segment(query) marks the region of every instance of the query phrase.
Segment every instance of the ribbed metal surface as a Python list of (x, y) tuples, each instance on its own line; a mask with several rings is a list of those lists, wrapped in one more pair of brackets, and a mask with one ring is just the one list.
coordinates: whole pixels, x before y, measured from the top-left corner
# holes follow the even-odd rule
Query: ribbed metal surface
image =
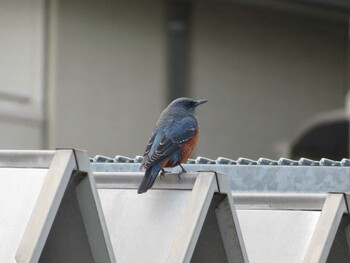
[[(258, 160), (254, 160), (242, 157), (235, 160), (224, 157), (219, 157), (215, 160), (200, 156), (195, 159), (189, 159), (186, 164), (200, 164), (223, 165), (266, 165), (299, 166), (345, 166), (350, 167), (350, 159), (343, 158), (341, 161), (331, 160), (332, 159), (323, 158), (320, 160), (314, 160), (306, 158), (301, 158), (298, 160), (294, 160), (286, 158), (281, 158), (277, 160), (273, 160), (265, 158), (259, 158)], [(132, 158), (120, 155), (117, 155), (113, 158), (101, 155), (97, 155), (93, 158), (90, 158), (90, 161), (94, 163), (142, 163), (143, 157), (138, 155), (134, 158)]]
[[(296, 160), (285, 158), (274, 160), (263, 158), (256, 160), (245, 158), (239, 158), (235, 160), (219, 156), (216, 160), (203, 157), (198, 157), (195, 159), (190, 159), (187, 163), (183, 165), (189, 173), (199, 171), (214, 171), (224, 173), (228, 175), (232, 191), (237, 192), (283, 193), (317, 193), (340, 192), (350, 193), (350, 159), (344, 159), (337, 161), (324, 158), (320, 160), (314, 160), (303, 158)], [(138, 156), (131, 158), (119, 155), (113, 158), (98, 155), (91, 159), (91, 167), (93, 172), (96, 173), (98, 184), (99, 182), (97, 174), (100, 173), (112, 174), (117, 173), (127, 173), (140, 172), (140, 164), (142, 161), (142, 156)], [(176, 173), (180, 171), (179, 167), (168, 169), (167, 167), (167, 172)], [(177, 178), (177, 174), (173, 175)]]

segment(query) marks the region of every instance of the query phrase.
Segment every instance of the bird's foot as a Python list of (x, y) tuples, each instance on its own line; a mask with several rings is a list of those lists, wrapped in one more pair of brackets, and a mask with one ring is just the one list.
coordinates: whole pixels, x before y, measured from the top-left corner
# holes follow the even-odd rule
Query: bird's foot
[(163, 180), (165, 173), (166, 173), (168, 172), (163, 169), (161, 169), (161, 171), (159, 175), (160, 179)]
[(187, 173), (187, 172), (181, 164), (179, 165), (181, 168), (181, 170), (178, 174), (178, 179), (181, 180), (181, 176), (183, 173)]
[(181, 181), (181, 176), (183, 172), (181, 171), (177, 174), (179, 181)]

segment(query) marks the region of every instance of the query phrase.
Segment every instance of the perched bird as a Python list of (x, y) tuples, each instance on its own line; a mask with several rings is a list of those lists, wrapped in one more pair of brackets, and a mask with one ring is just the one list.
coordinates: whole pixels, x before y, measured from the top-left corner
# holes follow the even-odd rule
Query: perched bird
[(156, 178), (160, 171), (165, 172), (162, 168), (169, 167), (173, 167), (180, 165), (182, 172), (186, 172), (181, 163), (186, 162), (193, 150), (199, 135), (199, 127), (198, 122), (195, 116), (195, 111), (196, 107), (208, 101), (206, 100), (195, 100), (188, 98), (178, 98), (169, 104), (167, 108), (162, 112), (159, 119), (156, 124), (151, 137), (146, 147), (142, 164), (140, 169), (145, 168), (146, 170), (142, 181), (138, 189), (139, 194), (147, 192), (147, 190), (151, 188), (154, 183)]

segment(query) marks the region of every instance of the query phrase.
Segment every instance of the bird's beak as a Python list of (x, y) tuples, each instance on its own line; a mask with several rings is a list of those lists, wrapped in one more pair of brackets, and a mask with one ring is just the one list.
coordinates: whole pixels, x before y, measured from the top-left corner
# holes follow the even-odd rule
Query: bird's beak
[(196, 107), (207, 102), (209, 100), (203, 99), (201, 100), (197, 100), (195, 105)]

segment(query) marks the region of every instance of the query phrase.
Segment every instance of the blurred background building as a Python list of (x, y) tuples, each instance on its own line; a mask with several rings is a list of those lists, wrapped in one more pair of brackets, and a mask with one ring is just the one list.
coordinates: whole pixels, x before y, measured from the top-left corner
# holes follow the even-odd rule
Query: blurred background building
[(224, 156), (234, 159), (243, 156), (250, 158), (288, 156), (341, 158), (348, 156), (348, 122), (345, 109), (349, 79), (349, 24), (350, 2), (345, 0), (246, 0), (179, 1), (151, 0), (74, 0), (3, 0), (0, 4), (0, 149), (49, 149), (57, 147), (75, 147), (88, 150), (90, 155), (101, 154), (111, 156), (118, 154), (133, 156), (141, 154), (161, 111), (174, 97), (187, 96), (200, 99), (205, 98), (210, 101), (197, 110), (201, 126), (201, 136), (195, 154), (213, 158)]

